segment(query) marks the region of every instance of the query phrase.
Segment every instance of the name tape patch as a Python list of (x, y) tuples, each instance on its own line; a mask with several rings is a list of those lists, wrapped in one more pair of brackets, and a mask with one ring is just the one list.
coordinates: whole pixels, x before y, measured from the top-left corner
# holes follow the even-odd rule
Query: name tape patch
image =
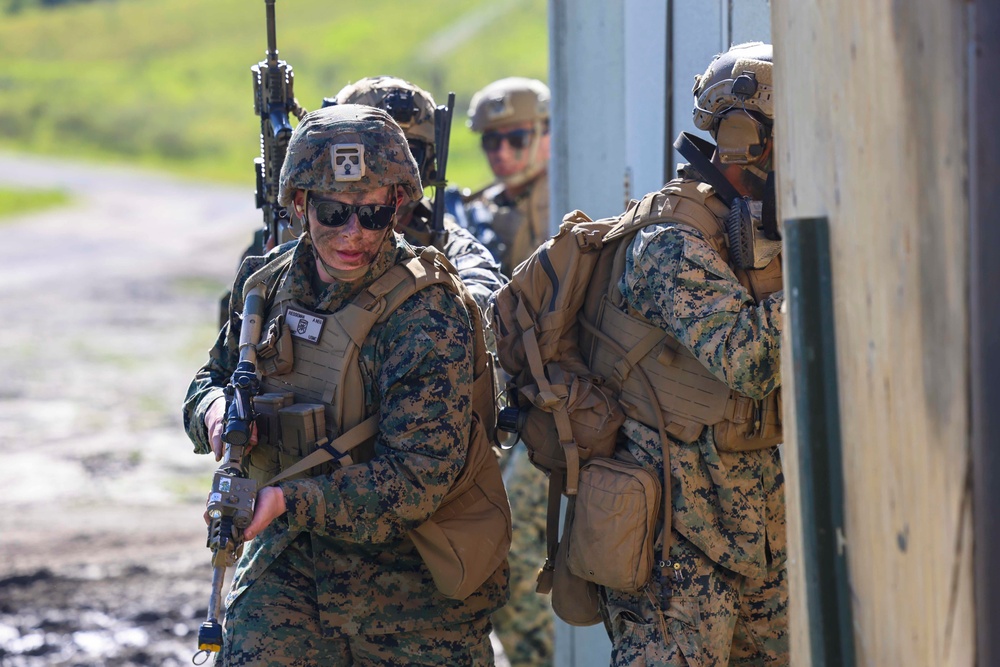
[(286, 321), (290, 329), (292, 336), (315, 343), (319, 341), (325, 321), (324, 319), (311, 314), (299, 311), (289, 308), (285, 316)]

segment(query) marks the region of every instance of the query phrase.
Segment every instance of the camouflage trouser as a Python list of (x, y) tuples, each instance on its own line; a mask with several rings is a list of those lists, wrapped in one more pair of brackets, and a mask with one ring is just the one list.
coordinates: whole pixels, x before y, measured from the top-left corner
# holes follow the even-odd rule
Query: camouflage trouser
[(508, 452), (504, 463), (504, 479), (512, 510), (513, 535), (509, 561), (511, 573), (510, 581), (511, 597), (507, 605), (493, 614), (493, 623), (512, 667), (531, 666), (550, 666), (553, 660), (554, 630), (550, 596), (536, 593), (535, 588), (538, 571), (545, 560), (545, 521), (548, 481), (545, 475), (531, 464), (523, 445), (519, 444)]
[(788, 593), (784, 561), (771, 565), (765, 579), (756, 581), (737, 574), (711, 561), (697, 548), (677, 532), (673, 531), (673, 545), (670, 551), (671, 565), (679, 564), (680, 568), (670, 580), (671, 594), (661, 615), (660, 584), (655, 579), (647, 592), (634, 594), (602, 588), (602, 611), (610, 632), (613, 645), (611, 666), (706, 667), (775, 667), (789, 664), (787, 625)]
[(341, 635), (324, 638), (320, 625), (315, 583), (307, 561), (299, 562), (298, 549), (287, 549), (235, 602), (227, 611), (224, 632), (224, 647), (216, 662), (216, 667), (337, 667), (355, 665), (388, 666), (431, 665), (458, 665), (471, 666), (494, 665), (494, 655), (489, 637), (490, 627), (488, 617), (472, 622), (408, 632), (376, 635)]

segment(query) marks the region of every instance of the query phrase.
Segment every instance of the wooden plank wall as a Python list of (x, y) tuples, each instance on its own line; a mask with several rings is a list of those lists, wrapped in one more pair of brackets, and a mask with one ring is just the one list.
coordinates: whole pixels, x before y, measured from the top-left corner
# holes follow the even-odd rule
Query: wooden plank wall
[[(844, 460), (847, 544), (857, 664), (872, 667), (917, 666), (973, 667), (975, 639), (969, 477), (967, 246), (968, 231), (967, 54), (966, 2), (931, 0), (772, 0), (772, 31), (776, 60), (779, 208), (782, 219), (824, 215), (830, 219)], [(791, 549), (793, 665), (809, 665), (800, 555), (794, 542)], [(786, 443), (791, 537), (798, 535), (796, 446), (793, 434)], [(794, 371), (785, 370), (786, 386)]]

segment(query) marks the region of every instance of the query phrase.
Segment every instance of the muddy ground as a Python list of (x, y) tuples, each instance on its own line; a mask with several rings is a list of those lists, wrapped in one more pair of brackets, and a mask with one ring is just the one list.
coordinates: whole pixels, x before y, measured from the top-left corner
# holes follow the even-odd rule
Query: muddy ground
[(211, 573), (201, 512), (215, 461), (194, 455), (181, 427), (180, 406), (187, 384), (214, 339), (218, 298), (259, 220), (250, 189), (210, 187), (149, 173), (0, 154), (0, 185), (58, 187), (73, 193), (73, 206), (0, 221), (0, 479), (0, 666), (190, 665), (197, 630), (207, 607)]

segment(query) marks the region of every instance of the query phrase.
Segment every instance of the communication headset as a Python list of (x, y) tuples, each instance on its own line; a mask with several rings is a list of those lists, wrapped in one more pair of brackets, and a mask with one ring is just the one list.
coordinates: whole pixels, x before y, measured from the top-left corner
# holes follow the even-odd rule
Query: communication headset
[[(717, 115), (716, 139), (720, 161), (727, 164), (750, 164), (756, 161), (763, 153), (771, 132), (769, 124), (757, 113), (746, 109), (745, 105), (741, 107), (734, 107), (729, 112)], [(752, 72), (743, 72), (732, 81), (732, 95), (743, 102), (751, 98), (757, 93), (758, 85), (756, 75)]]

